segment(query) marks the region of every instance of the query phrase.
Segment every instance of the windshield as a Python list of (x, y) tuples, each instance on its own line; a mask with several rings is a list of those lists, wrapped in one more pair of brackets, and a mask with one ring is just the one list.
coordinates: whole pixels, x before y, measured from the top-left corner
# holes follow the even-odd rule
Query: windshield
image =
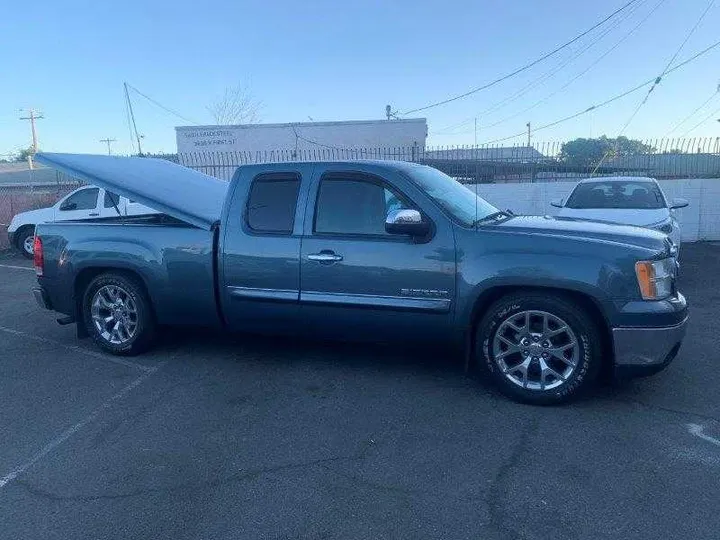
[(465, 226), (471, 226), (478, 220), (497, 212), (498, 209), (476, 194), (469, 188), (436, 169), (425, 166), (413, 167), (411, 179), (444, 209)]
[(657, 209), (666, 207), (664, 198), (656, 183), (648, 181), (609, 181), (605, 182), (596, 182), (582, 183), (577, 186), (569, 198), (566, 207), (576, 209)]

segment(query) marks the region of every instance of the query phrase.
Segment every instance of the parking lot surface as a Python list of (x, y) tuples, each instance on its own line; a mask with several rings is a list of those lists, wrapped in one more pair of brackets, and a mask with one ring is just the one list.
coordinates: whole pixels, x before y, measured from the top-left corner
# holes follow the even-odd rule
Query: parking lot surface
[(76, 340), (74, 326), (57, 326), (53, 314), (37, 308), (29, 291), (36, 279), (27, 260), (5, 253), (0, 259), (0, 539), (170, 538), (179, 539), (462, 538), (486, 539), (603, 538), (719, 538), (720, 532), (720, 387), (718, 375), (720, 300), (720, 245), (683, 245), (680, 287), (691, 304), (691, 324), (677, 360), (664, 372), (651, 378), (602, 386), (585, 399), (569, 406), (540, 408), (512, 403), (464, 372), (460, 360), (440, 351), (425, 352), (381, 346), (303, 342), (168, 329), (158, 346), (146, 355), (124, 360), (101, 353), (87, 340)]

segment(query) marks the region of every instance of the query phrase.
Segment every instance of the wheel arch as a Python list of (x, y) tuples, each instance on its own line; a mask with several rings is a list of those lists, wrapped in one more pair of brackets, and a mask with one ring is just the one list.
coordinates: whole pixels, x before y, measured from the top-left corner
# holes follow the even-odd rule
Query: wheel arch
[[(468, 327), (469, 331), (466, 341), (466, 356), (467, 368), (476, 350), (476, 329), (481, 319), (491, 305), (498, 300), (508, 295), (521, 292), (538, 293), (553, 295), (570, 300), (578, 304), (596, 321), (601, 340), (602, 356), (604, 358), (613, 351), (612, 332), (610, 324), (598, 300), (588, 293), (569, 288), (532, 285), (500, 285), (483, 290), (476, 299), (473, 306)], [(613, 361), (603, 361), (603, 369), (611, 369)]]
[(156, 319), (155, 309), (153, 304), (153, 300), (146, 282), (141, 273), (134, 270), (120, 267), (104, 266), (96, 267), (85, 267), (76, 274), (73, 284), (74, 302), (75, 319), (77, 323), (78, 333), (83, 337), (87, 337), (86, 327), (84, 319), (83, 302), (85, 292), (92, 281), (98, 276), (111, 273), (121, 275), (134, 281), (140, 286), (148, 301), (152, 317)]

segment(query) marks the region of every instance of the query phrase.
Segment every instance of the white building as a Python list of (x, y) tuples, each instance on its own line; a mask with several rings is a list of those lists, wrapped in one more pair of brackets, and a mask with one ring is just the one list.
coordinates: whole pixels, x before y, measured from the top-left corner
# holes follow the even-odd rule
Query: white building
[(186, 154), (198, 152), (256, 152), (286, 150), (302, 150), (322, 148), (338, 148), (347, 149), (425, 146), (428, 132), (426, 118), (385, 120), (259, 124), (219, 126), (176, 126), (177, 154)]

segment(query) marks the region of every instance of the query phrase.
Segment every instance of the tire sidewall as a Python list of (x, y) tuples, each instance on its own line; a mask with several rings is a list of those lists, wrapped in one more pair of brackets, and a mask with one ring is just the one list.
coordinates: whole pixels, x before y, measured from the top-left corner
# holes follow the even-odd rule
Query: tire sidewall
[[(493, 381), (503, 393), (516, 400), (527, 403), (540, 404), (553, 404), (565, 402), (577, 396), (591, 384), (597, 376), (601, 359), (597, 329), (585, 312), (568, 301), (550, 297), (530, 296), (522, 297), (518, 296), (499, 300), (491, 307), (478, 325), (476, 355), (479, 366)], [(567, 382), (556, 388), (544, 391), (524, 389), (507, 379), (495, 361), (492, 352), (492, 343), (500, 324), (513, 314), (530, 310), (544, 311), (552, 314), (567, 322), (578, 340), (579, 352), (579, 363)]]
[[(118, 355), (135, 355), (145, 349), (152, 337), (154, 326), (149, 304), (142, 289), (135, 280), (119, 274), (104, 274), (95, 278), (86, 289), (83, 299), (83, 317), (87, 331), (99, 347), (108, 352)], [(125, 343), (119, 344), (113, 344), (103, 338), (95, 327), (92, 317), (91, 308), (93, 298), (99, 289), (108, 285), (113, 285), (121, 288), (129, 294), (135, 304), (138, 315), (137, 329), (135, 335)]]

